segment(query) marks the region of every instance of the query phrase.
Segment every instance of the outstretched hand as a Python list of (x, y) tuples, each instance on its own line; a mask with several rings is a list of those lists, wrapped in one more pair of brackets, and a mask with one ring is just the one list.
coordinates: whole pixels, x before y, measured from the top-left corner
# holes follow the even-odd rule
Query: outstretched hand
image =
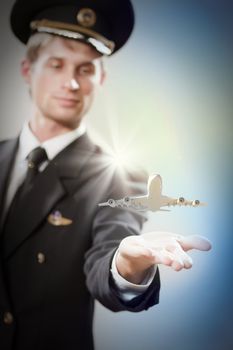
[(116, 260), (116, 264), (118, 271), (124, 278), (133, 283), (140, 283), (144, 278), (149, 268), (156, 264), (161, 264), (169, 266), (176, 271), (179, 271), (184, 268), (187, 269), (191, 268), (193, 263), (191, 257), (186, 252), (190, 250), (195, 249), (203, 251), (207, 251), (211, 249), (211, 243), (204, 237), (196, 235), (188, 236), (187, 237), (169, 232), (150, 232), (137, 236), (130, 236), (123, 239), (119, 247), (118, 254)]

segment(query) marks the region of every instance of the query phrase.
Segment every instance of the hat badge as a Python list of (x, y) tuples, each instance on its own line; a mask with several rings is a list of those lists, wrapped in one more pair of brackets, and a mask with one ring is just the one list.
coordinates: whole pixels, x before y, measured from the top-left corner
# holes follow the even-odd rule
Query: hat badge
[(88, 8), (81, 8), (77, 15), (77, 20), (81, 26), (89, 28), (94, 26), (96, 22), (96, 14), (92, 9)]

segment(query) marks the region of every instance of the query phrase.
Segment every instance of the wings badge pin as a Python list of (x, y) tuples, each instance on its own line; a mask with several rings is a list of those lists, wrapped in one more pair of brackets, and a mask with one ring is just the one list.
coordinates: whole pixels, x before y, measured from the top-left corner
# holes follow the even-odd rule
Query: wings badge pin
[(63, 217), (60, 211), (57, 210), (53, 212), (48, 216), (47, 220), (51, 225), (56, 226), (67, 226), (71, 224), (72, 224), (73, 221), (70, 219)]

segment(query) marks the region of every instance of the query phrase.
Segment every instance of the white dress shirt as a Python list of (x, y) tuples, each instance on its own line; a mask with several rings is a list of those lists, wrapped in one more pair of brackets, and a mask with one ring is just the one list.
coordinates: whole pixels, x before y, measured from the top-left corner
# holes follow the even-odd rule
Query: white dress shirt
[[(26, 175), (27, 169), (27, 161), (26, 159), (29, 153), (35, 148), (39, 146), (43, 147), (45, 149), (49, 161), (51, 160), (60, 152), (67, 146), (76, 139), (85, 133), (86, 129), (85, 125), (81, 124), (77, 129), (71, 131), (53, 138), (41, 143), (39, 141), (32, 132), (29, 127), (28, 123), (25, 123), (19, 138), (19, 145), (14, 164), (12, 171), (10, 180), (10, 184), (7, 193), (5, 210), (7, 210), (18, 188), (22, 183)], [(47, 164), (42, 164), (40, 170), (43, 170)]]
[[(49, 159), (41, 165), (39, 170), (43, 171), (47, 164), (51, 160), (66, 147), (76, 139), (83, 135), (86, 131), (86, 127), (83, 123), (76, 129), (61, 135), (55, 137), (41, 143), (39, 141), (31, 131), (28, 123), (25, 123), (19, 138), (19, 145), (15, 160), (11, 174), (9, 185), (6, 196), (6, 202), (4, 210), (4, 215), (5, 215), (16, 192), (18, 188), (22, 183), (26, 175), (27, 167), (27, 161), (26, 159), (29, 153), (35, 148), (39, 146), (44, 148)], [(126, 280), (118, 273), (115, 261), (118, 252), (115, 253), (111, 268), (111, 272), (115, 282), (119, 290), (119, 297), (125, 301), (128, 301), (146, 291), (152, 280), (156, 272), (156, 267), (152, 269), (142, 284), (138, 285), (131, 283)]]

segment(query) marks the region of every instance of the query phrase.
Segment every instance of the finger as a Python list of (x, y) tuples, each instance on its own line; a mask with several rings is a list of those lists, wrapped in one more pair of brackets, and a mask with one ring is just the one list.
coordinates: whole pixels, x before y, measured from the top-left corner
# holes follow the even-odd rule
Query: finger
[(171, 265), (173, 266), (175, 270), (180, 270), (182, 266), (183, 267), (187, 269), (191, 268), (193, 263), (191, 257), (186, 253), (185, 253), (177, 241), (176, 244), (171, 244), (167, 246), (166, 247), (167, 251), (169, 251), (174, 257), (174, 263)]
[(174, 252), (176, 255), (180, 257), (180, 260), (181, 258), (184, 265), (185, 270), (186, 269), (190, 269), (192, 267), (193, 263), (192, 259), (188, 254), (184, 252), (182, 248), (179, 246), (177, 246)]
[(181, 269), (185, 267), (179, 262), (175, 260), (171, 265), (171, 267), (173, 270), (179, 272), (177, 271), (183, 270)]
[(169, 253), (164, 250), (165, 251), (151, 250), (153, 251), (153, 255), (155, 260), (154, 261), (155, 264), (162, 264), (168, 266), (170, 266), (171, 265), (173, 261), (173, 257), (171, 257)]
[(146, 240), (160, 241), (162, 238), (163, 242), (165, 240), (175, 240), (179, 242), (184, 250), (186, 251), (192, 249), (197, 249), (203, 251), (207, 251), (211, 249), (211, 242), (205, 237), (199, 235), (185, 236), (179, 234), (175, 234), (171, 232), (166, 232), (160, 231), (158, 232), (152, 232), (144, 234), (142, 235), (144, 236)]
[(203, 251), (207, 251), (211, 249), (211, 242), (206, 238), (202, 236), (196, 235), (192, 235), (190, 236), (186, 236), (188, 237), (181, 236), (177, 239), (183, 249), (183, 250), (187, 251), (193, 249), (195, 249)]
[(179, 271), (184, 268), (184, 263), (180, 256), (178, 254), (170, 253), (174, 256), (173, 261), (171, 265), (171, 268), (176, 271)]
[(176, 271), (180, 271), (183, 267), (184, 269), (184, 264), (181, 258), (178, 254), (164, 250), (164, 252), (160, 252), (164, 257), (169, 258), (170, 262), (169, 264), (163, 264), (169, 266), (170, 266)]

